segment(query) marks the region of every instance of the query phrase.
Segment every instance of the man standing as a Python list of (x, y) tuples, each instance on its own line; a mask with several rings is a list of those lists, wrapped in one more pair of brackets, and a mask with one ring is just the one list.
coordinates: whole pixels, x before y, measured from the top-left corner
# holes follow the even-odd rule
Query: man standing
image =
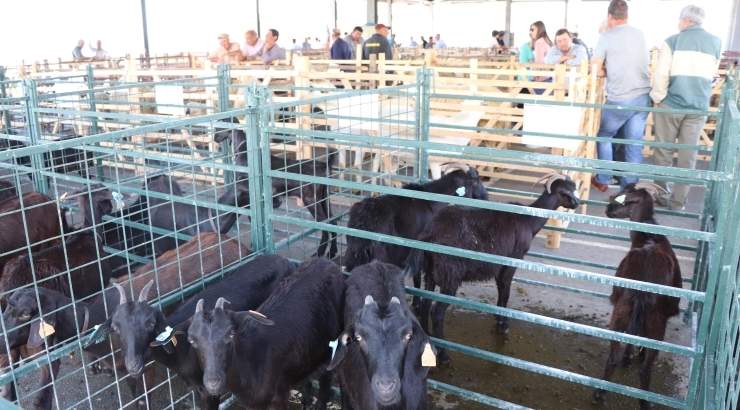
[[(609, 30), (602, 33), (599, 38), (593, 55), (592, 64), (596, 64), (597, 76), (607, 78), (607, 95), (606, 104), (645, 107), (648, 103), (648, 93), (650, 92), (648, 47), (643, 32), (628, 24), (628, 6), (625, 0), (611, 0), (608, 9)], [(625, 140), (642, 141), (648, 112), (616, 110), (603, 110), (597, 138), (612, 138), (623, 125), (625, 129)], [(625, 145), (625, 161), (631, 163), (642, 164), (642, 145)], [(612, 143), (608, 142), (597, 142), (598, 160), (613, 161)], [(606, 192), (612, 176), (608, 174), (599, 174), (591, 178), (592, 185), (601, 192)], [(628, 184), (637, 182), (639, 178), (627, 176), (620, 179), (620, 185), (622, 189)]]
[(332, 46), (330, 50), (330, 58), (333, 60), (348, 60), (352, 59), (351, 47), (344, 40), (340, 38), (341, 32), (338, 28), (332, 29), (332, 38), (333, 42)]
[(97, 48), (93, 47), (92, 44), (92, 40), (89, 46), (90, 50), (94, 53), (93, 60), (105, 60), (109, 58), (108, 52), (103, 49), (102, 48), (102, 44), (100, 40), (97, 40)]
[[(655, 79), (650, 95), (656, 108), (708, 110), (713, 78), (718, 67), (721, 54), (721, 40), (701, 27), (705, 17), (704, 9), (692, 5), (684, 7), (680, 14), (678, 26), (680, 32), (666, 39), (661, 48), (655, 73)], [(657, 142), (686, 144), (698, 146), (699, 138), (707, 118), (706, 116), (662, 113), (654, 113), (655, 133)], [(656, 199), (657, 203), (674, 211), (682, 211), (690, 189), (690, 185), (674, 182), (670, 198), (659, 194)], [(654, 158), (655, 165), (664, 166), (672, 166), (675, 149), (655, 147)], [(695, 169), (697, 150), (678, 150), (677, 167), (691, 169)], [(657, 185), (667, 189), (667, 183), (663, 181), (656, 181)]]
[(418, 45), (418, 43), (412, 38), (414, 37), (410, 37), (410, 40), (409, 47), (417, 47)]
[(279, 37), (278, 31), (274, 29), (269, 29), (266, 33), (265, 44), (261, 50), (255, 55), (255, 60), (259, 60), (267, 64), (271, 63), (272, 61), (285, 59), (285, 50), (277, 45), (277, 41)]
[(360, 44), (361, 48), (364, 44), (364, 40), (362, 37), (363, 30), (360, 26), (356, 26), (353, 30), (349, 35), (344, 37), (344, 41), (349, 45), (352, 51), (352, 59), (356, 59), (356, 45)]
[(572, 43), (571, 35), (567, 29), (563, 28), (556, 31), (556, 45), (552, 46), (544, 58), (544, 64), (564, 64), (572, 66), (580, 66), (582, 61), (588, 61), (588, 56), (586, 50), (583, 46)]
[(264, 48), (265, 42), (259, 38), (254, 30), (250, 30), (245, 33), (245, 43), (241, 47), (241, 51), (245, 60), (253, 60), (258, 51)]
[(447, 48), (447, 46), (445, 42), (440, 38), (440, 34), (437, 34), (435, 37), (435, 47), (438, 49), (442, 49)]
[(229, 35), (227, 34), (221, 34), (218, 36), (219, 46), (210, 53), (208, 57), (210, 61), (220, 63), (232, 61), (237, 62), (241, 61), (243, 57), (239, 44), (235, 42), (230, 42)]
[(369, 60), (371, 54), (385, 54), (386, 60), (392, 60), (393, 58), (392, 49), (387, 39), (388, 34), (390, 27), (388, 27), (383, 24), (376, 24), (375, 29), (376, 33), (368, 39), (365, 42), (363, 46), (363, 60)]
[(82, 59), (85, 58), (82, 54), (82, 49), (84, 45), (84, 40), (79, 39), (81, 40), (78, 40), (77, 46), (74, 48), (72, 53), (73, 57), (73, 61), (77, 61)]

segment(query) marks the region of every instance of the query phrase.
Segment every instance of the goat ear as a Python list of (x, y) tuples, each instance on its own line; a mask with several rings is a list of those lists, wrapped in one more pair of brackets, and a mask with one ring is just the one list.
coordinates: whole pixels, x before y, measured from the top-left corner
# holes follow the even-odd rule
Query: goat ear
[(413, 336), (408, 347), (407, 357), (414, 361), (413, 366), (415, 370), (416, 374), (422, 377), (426, 377), (430, 368), (422, 365), (422, 356), (427, 345), (431, 346), (432, 353), (436, 356), (437, 350), (435, 346), (430, 341), (429, 337), (422, 329), (416, 320), (414, 320), (412, 328)]
[(249, 310), (251, 311), (245, 311), (236, 313), (236, 317), (239, 322), (243, 322), (248, 319), (254, 320), (262, 324), (267, 325), (274, 325), (274, 322), (262, 314), (258, 312)]
[(30, 348), (37, 348), (44, 345), (44, 340), (55, 332), (56, 320), (54, 316), (48, 317), (37, 320), (32, 323), (28, 340), (26, 345)]
[(347, 352), (348, 347), (346, 346), (350, 343), (354, 336), (354, 328), (349, 328), (342, 333), (339, 337), (337, 345), (336, 350), (332, 359), (328, 367), (327, 366), (327, 371), (331, 371), (335, 368), (341, 363), (345, 356)]
[(111, 331), (112, 316), (103, 323), (96, 327), (87, 343), (83, 345), (83, 349), (87, 348), (93, 344), (101, 343), (105, 338)]

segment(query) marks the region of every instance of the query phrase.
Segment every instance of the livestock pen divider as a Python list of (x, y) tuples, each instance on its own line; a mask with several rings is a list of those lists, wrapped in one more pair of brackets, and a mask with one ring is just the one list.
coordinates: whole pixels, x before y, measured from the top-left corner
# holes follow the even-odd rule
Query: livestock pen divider
[[(104, 189), (122, 195), (126, 210), (148, 197), (142, 210), (151, 215), (166, 208), (174, 228), (161, 227), (118, 211), (103, 216), (98, 224), (106, 233), (120, 228), (124, 238), (122, 247), (98, 242), (102, 259), (125, 258), (116, 276), (136, 273), (128, 264), (155, 262), (154, 275), (160, 274), (158, 245), (168, 238), (184, 242), (202, 235), (222, 214), (235, 213), (236, 221), (214, 245), (217, 249), (236, 242), (243, 252), (237, 261), (222, 260), (217, 269), (186, 280), (177, 261), (179, 286), (161, 288), (154, 299), (164, 309), (221, 278), (256, 254), (275, 253), (297, 261), (307, 260), (330, 240), (322, 232), (347, 235), (508, 266), (548, 275), (548, 280), (514, 277), (520, 283), (579, 294), (607, 302), (608, 293), (586, 289), (589, 282), (678, 297), (695, 342), (685, 345), (651, 339), (454, 296), (407, 288), (408, 294), (586, 336), (642, 346), (689, 359), (691, 363), (682, 398), (643, 390), (588, 375), (470, 346), (455, 341), (434, 339), (437, 346), (465, 355), (592, 388), (598, 388), (679, 409), (734, 409), (738, 403), (738, 330), (740, 284), (738, 277), (740, 210), (732, 207), (739, 199), (737, 154), (740, 125), (736, 77), (727, 80), (718, 114), (714, 147), (704, 147), (713, 157), (709, 168), (692, 170), (594, 160), (592, 146), (602, 140), (589, 133), (600, 110), (611, 107), (592, 101), (544, 101), (436, 93), (429, 68), (418, 71), (415, 83), (360, 90), (308, 87), (291, 87), (313, 95), (296, 101), (273, 103), (271, 89), (255, 84), (231, 84), (227, 67), (219, 67), (217, 76), (150, 83), (96, 81), (90, 68), (85, 76), (13, 82), (0, 80), (2, 121), (0, 139), (24, 143), (0, 151), (0, 167), (17, 187), (26, 182), (69, 211), (73, 225), (80, 225), (78, 206), (68, 204), (62, 194)], [(695, 255), (694, 271), (684, 273), (685, 290), (613, 277), (616, 266), (604, 263), (597, 255), (562, 256), (533, 252), (523, 260), (347, 228), (347, 215), (352, 204), (368, 194), (390, 194), (550, 219), (545, 230), (629, 243), (629, 230), (661, 234), (679, 240), (673, 247)], [(644, 224), (588, 215), (586, 211), (564, 212), (399, 189), (401, 183), (429, 180), (429, 171), (447, 162), (510, 164), (530, 180), (548, 172), (564, 172), (574, 181), (585, 205), (603, 207), (606, 203), (589, 198), (587, 181), (595, 171), (706, 187), (704, 210), (701, 214), (656, 210), (659, 217), (698, 221), (699, 228)], [(97, 406), (96, 401), (109, 391), (119, 408), (149, 397), (131, 397), (119, 381), (133, 376), (117, 373), (115, 381), (103, 383), (86, 374), (82, 347), (94, 330), (76, 334), (2, 371), (0, 385), (16, 381), (19, 404), (29, 403), (38, 391), (21, 378), (75, 351), (81, 366), (49, 382), (59, 390), (74, 378), (84, 377), (85, 393), (56, 398), (56, 407)], [(466, 101), (473, 113), (499, 103), (577, 107), (584, 126), (574, 135), (461, 125), (432, 114), (432, 107), (444, 100)], [(495, 134), (532, 135), (569, 141), (577, 149), (534, 153), (458, 143), (468, 133), (482, 140)], [(527, 408), (489, 392), (476, 392), (435, 379), (434, 372), (428, 384), (433, 389), (498, 408)], [(168, 406), (193, 399), (191, 393), (176, 385), (174, 373), (145, 388)], [(541, 189), (488, 185), (488, 193), (496, 198), (536, 198)], [(242, 149), (235, 141), (213, 142), (217, 132), (245, 132), (246, 165), (235, 165), (232, 154)], [(176, 96), (184, 87), (218, 95), (218, 105), (206, 97), (200, 105), (180, 105)], [(220, 193), (248, 184), (249, 206), (235, 206), (239, 201)], [(166, 177), (180, 183), (181, 190), (155, 191), (148, 183)], [(231, 108), (228, 96), (234, 88), (243, 92), (245, 108)], [(183, 208), (197, 216), (189, 227), (176, 225)], [(697, 150), (695, 146), (647, 142), (643, 145)], [(146, 238), (132, 247), (128, 235), (138, 229)], [(36, 274), (26, 288), (46, 287)], [(560, 278), (577, 279), (583, 287), (558, 283)], [(327, 176), (299, 170), (328, 167)], [(25, 91), (12, 97), (5, 90), (13, 85)], [(205, 115), (184, 117), (186, 110), (205, 110)], [(7, 345), (10, 328), (3, 322), (3, 338)], [(42, 87), (56, 87), (57, 92), (44, 94)], [(655, 112), (662, 111), (643, 107), (620, 107)], [(55, 152), (63, 152), (61, 164), (54, 161)], [(56, 275), (67, 279), (71, 267)], [(80, 298), (71, 297), (77, 311)], [(340, 240), (340, 256), (346, 242)]]

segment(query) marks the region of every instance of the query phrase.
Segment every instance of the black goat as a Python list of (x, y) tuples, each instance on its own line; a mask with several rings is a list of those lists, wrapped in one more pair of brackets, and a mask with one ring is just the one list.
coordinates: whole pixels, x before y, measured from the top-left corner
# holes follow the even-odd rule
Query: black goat
[[(38, 337), (39, 318), (43, 312), (44, 322), (54, 327), (56, 333), (45, 339), (49, 347), (83, 333), (85, 329), (79, 330), (77, 323), (85, 325), (83, 315), (86, 310), (89, 314), (88, 326), (92, 327), (107, 321), (106, 312), (115, 310), (119, 303), (120, 291), (109, 286), (103, 293), (88, 301), (73, 301), (62, 293), (39, 289), (40, 308), (37, 303), (34, 288), (15, 291), (8, 300), (8, 306), (2, 314), (8, 343), (5, 347), (5, 338), (0, 338), (0, 353), (7, 349), (16, 349), (25, 344), (39, 351), (43, 350), (44, 340)], [(135, 294), (141, 292), (156, 280), (159, 292), (163, 295), (188, 285), (237, 261), (249, 252), (234, 240), (224, 235), (207, 232), (195, 237), (177, 249), (165, 253), (155, 261), (140, 268), (131, 276), (119, 278), (118, 282), (122, 288)], [(110, 344), (100, 344), (91, 342), (84, 346), (86, 352), (97, 358), (102, 358), (111, 354)], [(144, 384), (140, 378), (127, 378), (133, 397), (141, 397), (144, 393)], [(127, 370), (123, 359), (116, 353), (114, 364), (104, 359), (103, 364), (107, 367), (114, 365), (120, 374), (126, 374)], [(37, 396), (36, 401), (42, 409), (51, 407), (51, 391), (45, 396)], [(149, 366), (144, 373), (145, 384), (152, 387), (154, 379), (154, 367)], [(146, 409), (146, 400), (140, 399), (137, 404), (139, 408)], [(117, 351), (120, 347), (114, 339), (113, 348)], [(50, 384), (48, 374), (42, 385)], [(75, 308), (79, 319), (74, 322)], [(55, 376), (58, 371), (58, 365), (53, 370)], [(93, 339), (104, 335), (99, 332)], [(13, 395), (9, 400), (15, 400)]]
[(9, 181), (5, 179), (0, 179), (0, 202), (4, 201), (11, 198), (15, 198), (18, 196), (18, 192), (14, 184)]
[[(378, 233), (411, 239), (416, 239), (436, 212), (448, 203), (432, 201), (394, 195), (380, 195), (373, 197), (367, 197), (350, 208), (348, 227)], [(489, 195), (479, 178), (477, 170), (459, 162), (447, 165), (442, 178), (425, 184), (411, 183), (403, 185), (402, 189), (487, 200)], [(346, 235), (347, 247), (344, 259), (344, 264), (347, 271), (352, 271), (355, 267), (369, 263), (374, 260), (393, 264), (404, 269), (408, 255), (412, 248)], [(414, 286), (420, 288), (421, 276), (414, 276)], [(414, 306), (418, 306), (419, 298), (414, 296)]]
[[(219, 396), (210, 396), (203, 386), (203, 372), (195, 352), (191, 349), (186, 337), (176, 338), (173, 342), (168, 338), (161, 340), (156, 339), (168, 326), (175, 327), (193, 317), (199, 299), (209, 311), (213, 309), (220, 296), (228, 299), (230, 308), (240, 311), (258, 308), (278, 286), (282, 280), (291, 275), (295, 269), (292, 263), (279, 255), (260, 255), (217, 283), (210, 286), (193, 296), (167, 318), (158, 310), (147, 303), (147, 295), (142, 292), (137, 302), (126, 302), (125, 293), (111, 318), (102, 325), (99, 331), (105, 333), (113, 329), (121, 347), (128, 372), (135, 376), (140, 375), (144, 368), (144, 364), (152, 358), (177, 373), (196, 393), (204, 409), (217, 410), (219, 405)], [(186, 323), (182, 328), (190, 325)]]
[[(154, 256), (154, 251), (151, 245), (151, 236), (148, 229), (141, 229), (126, 225), (127, 221), (149, 226), (150, 224), (148, 200), (146, 196), (139, 196), (137, 200), (130, 206), (120, 210), (116, 213), (110, 216), (116, 219), (121, 219), (121, 221), (108, 221), (103, 224), (103, 237), (106, 245), (122, 251), (132, 254), (147, 258)], [(120, 256), (111, 256), (111, 267), (115, 274), (117, 269), (130, 263), (127, 258)]]
[[(189, 235), (196, 235), (200, 232), (214, 232), (224, 234), (233, 226), (237, 219), (237, 214), (189, 204), (152, 197), (147, 197), (146, 201), (149, 205), (149, 218), (152, 226)], [(249, 205), (249, 195), (247, 183), (237, 182), (229, 187), (217, 200), (218, 204), (241, 207)], [(185, 196), (178, 183), (166, 175), (163, 175), (147, 179), (145, 190), (181, 197)], [(154, 247), (157, 254), (161, 254), (169, 250), (174, 249), (183, 242), (171, 237), (162, 237), (154, 241)]]
[(346, 285), (344, 319), (346, 329), (339, 338), (339, 344), (329, 370), (336, 367), (340, 380), (342, 395), (342, 409), (347, 410), (395, 410), (428, 409), (426, 380), (429, 368), (422, 365), (422, 355), (427, 348), (427, 353), (433, 361), (436, 350), (405, 303), (405, 293), (402, 272), (397, 266), (376, 261), (354, 269)]
[[(438, 211), (417, 239), (421, 241), (520, 259), (528, 252), (533, 239), (546, 223), (548, 218), (461, 206), (448, 206)], [(438, 284), (442, 294), (454, 296), (462, 283), (496, 280), (499, 295), (497, 306), (506, 307), (510, 294), (510, 287), (516, 268), (511, 266), (495, 264), (438, 253), (415, 249), (409, 255), (406, 266), (407, 271), (413, 275), (420, 275), (422, 269), (425, 274), (425, 289), (433, 292)], [(528, 207), (555, 210), (562, 206), (569, 209), (576, 209), (581, 202), (577, 195), (575, 183), (567, 176), (560, 174), (547, 174), (540, 180), (547, 179), (545, 192)], [(443, 325), (445, 313), (450, 304), (437, 301), (432, 314), (435, 338), (444, 338)], [(428, 332), (428, 320), (431, 304), (431, 299), (424, 299), (421, 306), (420, 321), (423, 329)], [(508, 332), (508, 318), (497, 316), (498, 331)], [(438, 358), (443, 362), (450, 361), (445, 349), (439, 348)]]
[(327, 259), (314, 259), (301, 264), (293, 275), (282, 283), (260, 307), (258, 312), (251, 311), (235, 312), (223, 309), (222, 298), (211, 312), (205, 314), (200, 301), (188, 330), (188, 340), (196, 350), (204, 372), (203, 383), (209, 394), (218, 395), (226, 388), (236, 396), (244, 408), (287, 409), (290, 387), (294, 383), (303, 382), (303, 409), (311, 405), (312, 397), (309, 377), (316, 371), (319, 375), (320, 387), (317, 402), (313, 409), (324, 410), (331, 395), (331, 372), (325, 369), (332, 357), (329, 342), (337, 338), (342, 330), (344, 278), (338, 266)]
[[(113, 198), (108, 190), (101, 190), (102, 186), (94, 185), (90, 187), (89, 198), (87, 189), (81, 192), (77, 199), (84, 222), (82, 230), (71, 237), (65, 242), (29, 255), (23, 254), (7, 262), (0, 280), (0, 301), (4, 305), (9, 292), (35, 282), (38, 286), (58, 291), (66, 295), (73, 295), (78, 299), (91, 295), (103, 289), (108, 283), (112, 275), (108, 258), (98, 259), (99, 251), (103, 257), (102, 245), (97, 239), (100, 235), (100, 224), (102, 215), (109, 213), (113, 208)], [(48, 385), (36, 398), (36, 402), (46, 408), (50, 408), (54, 389)], [(51, 372), (57, 373), (59, 364), (59, 360), (52, 362), (52, 370), (47, 366), (42, 367), (41, 386), (47, 385), (51, 380)], [(42, 349), (38, 346), (28, 346), (19, 352), (9, 352), (14, 357), (21, 355), (25, 357), (38, 353)], [(6, 358), (0, 358), (0, 363), (5, 364), (10, 361)], [(57, 222), (56, 214), (53, 223)], [(90, 198), (93, 202), (91, 210)]]
[[(327, 185), (302, 182), (298, 180), (273, 178), (272, 183), (273, 195), (279, 197), (285, 195), (300, 198), (316, 221), (320, 222), (330, 219), (332, 215)], [(322, 177), (330, 177), (331, 169), (336, 161), (337, 151), (332, 151), (326, 161), (310, 160), (302, 161), (279, 157), (271, 155), (270, 169), (291, 173)], [(237, 129), (233, 130), (221, 131), (214, 135), (214, 140), (220, 143), (227, 139), (231, 139), (235, 157), (234, 164), (241, 166), (247, 166), (247, 142), (246, 133), (242, 130)], [(335, 232), (322, 231), (321, 241), (317, 251), (318, 258), (324, 256), (329, 242), (329, 235), (331, 235), (331, 245), (329, 249), (329, 258), (333, 259), (338, 250)], [(238, 123), (237, 118), (231, 118), (232, 122)]]
[[(614, 308), (609, 326), (609, 330), (663, 341), (668, 319), (679, 314), (679, 298), (615, 286), (609, 299)], [(682, 279), (679, 263), (668, 239), (663, 235), (642, 232), (631, 230), (630, 235), (632, 244), (630, 250), (620, 264), (616, 272), (616, 277), (651, 283), (678, 288), (682, 288)], [(654, 184), (638, 183), (627, 185), (607, 207), (606, 213), (609, 218), (628, 218), (632, 221), (654, 225), (658, 224), (654, 217), (653, 202), (653, 195), (664, 189)], [(652, 365), (658, 354), (656, 349), (644, 348), (645, 359), (639, 372), (640, 388), (647, 391), (650, 386)], [(619, 341), (610, 341), (610, 353), (606, 366), (603, 379), (609, 381), (617, 365), (620, 345)], [(628, 344), (622, 361), (625, 366), (631, 365), (633, 356), (633, 345)], [(598, 401), (604, 401), (606, 390), (597, 389), (593, 397)], [(650, 401), (640, 399), (640, 408), (644, 410), (652, 408)]]

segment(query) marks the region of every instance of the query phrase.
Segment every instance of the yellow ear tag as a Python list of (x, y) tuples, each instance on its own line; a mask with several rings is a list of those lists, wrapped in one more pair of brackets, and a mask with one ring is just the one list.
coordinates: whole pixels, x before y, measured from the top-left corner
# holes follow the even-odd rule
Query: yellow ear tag
[(427, 343), (422, 354), (421, 360), (422, 362), (422, 366), (427, 367), (436, 367), (436, 357), (432, 350), (431, 345)]
[(267, 317), (259, 312), (251, 310), (248, 311), (251, 312), (253, 314), (257, 315), (261, 317), (265, 318)]
[(624, 195), (619, 195), (621, 196), (617, 196), (614, 200), (617, 202), (623, 205), (626, 198), (626, 196)]
[(53, 326), (41, 320), (41, 325), (39, 328), (39, 336), (43, 339), (55, 333), (55, 330)]
[(172, 342), (173, 346), (176, 346), (177, 344), (177, 338), (174, 336), (173, 335), (170, 341)]

